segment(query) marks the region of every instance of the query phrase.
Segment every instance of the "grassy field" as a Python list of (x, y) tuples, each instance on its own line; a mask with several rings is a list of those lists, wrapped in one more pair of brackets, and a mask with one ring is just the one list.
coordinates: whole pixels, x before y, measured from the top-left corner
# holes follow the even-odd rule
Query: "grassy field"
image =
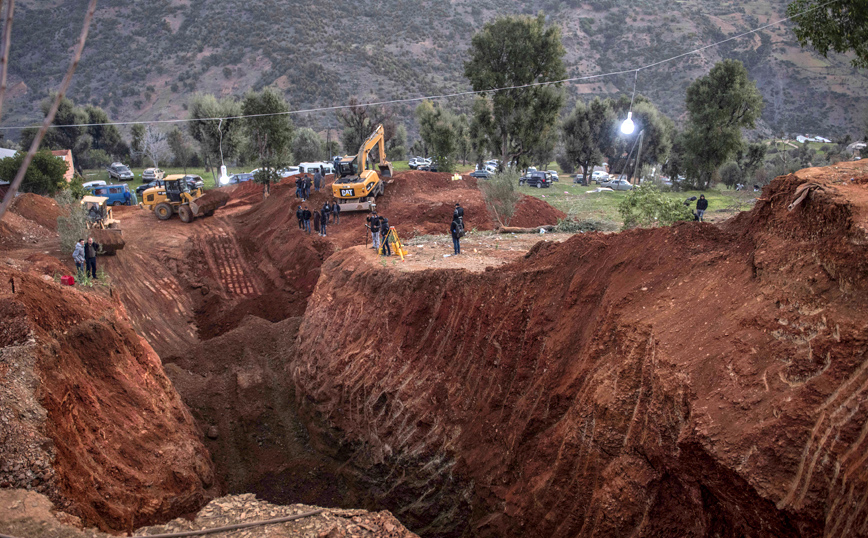
[[(182, 168), (162, 168), (166, 176), (174, 174), (183, 174), (198, 175), (204, 180), (206, 189), (214, 188), (215, 184), (211, 171), (206, 173), (204, 167), (199, 168), (189, 167), (185, 170)], [(86, 170), (84, 174), (84, 182), (102, 180), (111, 183), (108, 173), (106, 169), (97, 169), (93, 170)], [(131, 189), (135, 190), (135, 188), (142, 184), (141, 175), (145, 168), (130, 168), (136, 179), (125, 183), (129, 184)], [(228, 175), (247, 172), (256, 167), (245, 168), (237, 167), (227, 167)]]
[[(542, 189), (524, 186), (517, 188), (521, 193), (540, 198), (576, 220), (596, 220), (609, 223), (620, 228), (622, 221), (617, 205), (628, 195), (627, 191), (599, 192), (592, 192), (597, 186), (585, 187), (562, 181), (547, 189)], [(729, 190), (720, 185), (720, 188), (702, 192), (696, 191), (665, 193), (666, 196), (681, 201), (693, 196), (705, 195), (709, 202), (709, 208), (706, 214), (706, 219), (712, 221), (723, 220), (730, 217), (739, 211), (750, 209), (759, 193)]]

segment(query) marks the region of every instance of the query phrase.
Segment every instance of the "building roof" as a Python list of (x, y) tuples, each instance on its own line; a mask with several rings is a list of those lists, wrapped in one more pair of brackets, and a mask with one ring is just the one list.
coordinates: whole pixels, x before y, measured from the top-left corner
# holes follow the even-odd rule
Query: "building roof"
[(15, 150), (8, 149), (4, 148), (0, 148), (0, 158), (12, 157), (13, 156), (18, 152)]

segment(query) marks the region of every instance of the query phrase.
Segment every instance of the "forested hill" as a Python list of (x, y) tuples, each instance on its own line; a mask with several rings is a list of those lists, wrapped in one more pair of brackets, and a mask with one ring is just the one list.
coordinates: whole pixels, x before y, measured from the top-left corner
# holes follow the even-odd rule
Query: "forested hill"
[[(622, 0), (521, 2), (510, 0), (358, 0), (353, 2), (330, 0), (100, 0), (94, 25), (69, 96), (78, 104), (94, 103), (106, 109), (114, 120), (183, 118), (188, 97), (196, 91), (228, 96), (271, 85), (284, 90), (293, 109), (344, 103), (352, 96), (380, 100), (446, 93), (469, 88), (462, 69), (472, 34), (499, 14), (543, 12), (561, 28), (569, 76), (582, 76), (633, 68), (667, 58), (784, 17), (787, 2), (762, 0), (748, 2), (708, 0)], [(782, 25), (640, 73), (637, 91), (648, 96), (677, 123), (683, 113), (685, 87), (719, 60), (728, 56), (744, 61), (767, 101), (762, 124), (766, 133), (813, 133), (825, 136), (861, 135), (863, 111), (868, 107), (868, 77), (850, 67), (846, 56), (825, 58), (799, 47), (787, 25)], [(10, 63), (11, 102), (4, 109), (4, 125), (39, 120), (39, 104), (61, 79), (82, 21), (87, 0), (18, 0), (14, 25)], [(566, 86), (570, 99), (632, 91), (633, 74)], [(296, 120), (323, 128), (334, 118), (323, 115)], [(413, 104), (397, 107), (398, 117), (410, 121)], [(453, 106), (469, 108), (470, 98), (453, 101)]]

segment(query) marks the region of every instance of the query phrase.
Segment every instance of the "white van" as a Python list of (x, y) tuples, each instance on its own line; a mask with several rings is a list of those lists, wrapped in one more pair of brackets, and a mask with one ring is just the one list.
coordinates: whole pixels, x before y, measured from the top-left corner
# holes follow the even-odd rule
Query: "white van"
[(106, 181), (100, 180), (94, 180), (96, 181), (92, 181), (84, 183), (81, 185), (85, 188), (87, 188), (99, 186), (105, 186), (107, 185)]
[(333, 163), (319, 162), (310, 162), (308, 163), (301, 163), (298, 165), (299, 173), (303, 173), (312, 174), (319, 170), (323, 170), (326, 175), (334, 173), (334, 168)]

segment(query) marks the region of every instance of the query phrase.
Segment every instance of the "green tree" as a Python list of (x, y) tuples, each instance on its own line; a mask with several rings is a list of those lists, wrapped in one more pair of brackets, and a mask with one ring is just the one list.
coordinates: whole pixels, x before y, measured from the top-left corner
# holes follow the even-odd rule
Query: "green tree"
[(685, 132), (685, 168), (689, 178), (695, 178), (695, 186), (701, 190), (711, 186), (714, 174), (719, 167), (743, 147), (742, 129), (754, 128), (763, 108), (762, 96), (741, 62), (736, 60), (725, 60), (716, 64), (707, 75), (694, 81), (687, 89), (686, 107), (689, 115)]
[(243, 125), (240, 119), (225, 119), (221, 121), (212, 118), (220, 118), (235, 117), (242, 114), (241, 105), (233, 99), (229, 97), (219, 100), (214, 95), (197, 93), (192, 97), (188, 108), (191, 121), (187, 123), (190, 136), (201, 144), (202, 154), (216, 181), (215, 167), (219, 166), (221, 162), (235, 157), (239, 152), (243, 141), (242, 132)]
[(856, 55), (851, 62), (854, 67), (868, 68), (868, 4), (862, 0), (838, 0), (831, 2), (819, 0), (796, 0), (788, 6), (787, 14), (795, 21), (794, 32), (800, 44), (804, 47), (810, 45), (825, 57), (830, 50), (839, 53), (851, 51)]
[(324, 153), (324, 142), (320, 136), (311, 128), (305, 127), (298, 130), (293, 145), (293, 154), (298, 162), (312, 162), (321, 160)]
[(520, 176), (514, 167), (494, 174), (489, 180), (477, 182), (482, 193), (488, 211), (501, 226), (508, 226), (510, 221), (514, 214), (517, 204), (521, 198), (521, 194), (515, 189)]
[(720, 167), (718, 172), (721, 182), (729, 188), (733, 188), (736, 184), (741, 183), (744, 179), (744, 175), (737, 162), (729, 161)]
[(89, 134), (92, 140), (92, 146), (94, 150), (101, 150), (114, 157), (122, 158), (127, 156), (129, 149), (123, 141), (122, 137), (118, 128), (114, 125), (105, 125), (111, 122), (109, 116), (102, 108), (92, 105), (87, 105), (84, 109), (89, 124), (98, 124), (87, 127), (87, 134)]
[(604, 151), (609, 149), (614, 138), (616, 119), (610, 100), (603, 100), (596, 98), (586, 104), (581, 101), (577, 102), (573, 110), (563, 123), (562, 130), (566, 160), (581, 168), (583, 175), (582, 184), (588, 184), (594, 166), (602, 164), (604, 157)]
[(420, 135), (429, 149), (433, 152), (435, 161), (440, 172), (452, 172), (454, 165), (455, 157), (458, 147), (456, 133), (458, 119), (452, 112), (442, 107), (436, 107), (429, 101), (425, 100), (417, 106), (415, 112), (420, 128)]
[(389, 143), (394, 130), (387, 125), (391, 122), (392, 112), (384, 107), (369, 107), (360, 105), (358, 100), (354, 97), (350, 99), (348, 108), (338, 112), (337, 116), (343, 128), (341, 139), (345, 151), (354, 153), (358, 151), (362, 144), (373, 132), (377, 125), (384, 124), (384, 142)]
[[(554, 85), (529, 85), (565, 79), (565, 70), (562, 59), (565, 53), (558, 26), (546, 26), (544, 15), (534, 18), (523, 16), (501, 17), (485, 25), (471, 40), (471, 59), (464, 64), (464, 71), (474, 90), (483, 92), (482, 103), (474, 105), (474, 115), (491, 151), (501, 156), (502, 165), (511, 162), (517, 162), (547, 140), (548, 133), (545, 128), (554, 125), (563, 102), (563, 93)], [(499, 88), (511, 88), (495, 92), (491, 91)]]
[(521, 163), (535, 166), (541, 170), (547, 170), (551, 161), (555, 159), (555, 149), (557, 145), (560, 131), (559, 127), (556, 123), (540, 127), (543, 131), (540, 141), (524, 158), (520, 159)]
[[(240, 111), (245, 115), (255, 115), (272, 114), (265, 116), (244, 118), (243, 127), (248, 139), (248, 143), (259, 164), (259, 171), (254, 178), (258, 183), (268, 184), (281, 180), (278, 170), (290, 164), (294, 134), (294, 127), (289, 114), (289, 105), (281, 94), (271, 88), (265, 88), (260, 92), (250, 91), (244, 97)], [(223, 107), (230, 106), (227, 102)]]
[[(651, 101), (642, 95), (637, 95), (632, 106), (632, 116), (636, 127), (633, 135), (623, 135), (620, 131), (620, 122), (616, 121), (612, 131), (615, 135), (608, 152), (610, 169), (613, 173), (625, 173), (631, 178), (634, 171), (648, 165), (667, 162), (672, 146), (672, 135), (675, 130), (674, 124), (668, 117), (661, 113)], [(631, 99), (624, 95), (611, 103), (617, 119), (626, 118)], [(630, 160), (616, 158), (620, 155), (630, 154), (632, 149), (632, 156)], [(636, 138), (641, 134), (641, 152)], [(639, 160), (638, 167), (636, 161), (637, 155)]]
[(144, 153), (144, 141), (146, 133), (146, 127), (142, 124), (134, 124), (131, 129), (130, 155), (133, 166), (138, 166), (142, 164)]
[(167, 140), (169, 146), (175, 158), (175, 164), (183, 167), (186, 175), (188, 165), (193, 155), (193, 149), (187, 138), (186, 134), (179, 128), (175, 127), (168, 135)]
[[(55, 156), (48, 150), (40, 150), (35, 155), (27, 170), (20, 186), (19, 192), (27, 192), (45, 196), (53, 195), (66, 184), (64, 176), (68, 168), (68, 164), (60, 158)], [(0, 159), (0, 180), (11, 183), (23, 163), (26, 152), (19, 151), (14, 156)]]
[(406, 128), (402, 123), (395, 128), (395, 133), (386, 145), (386, 150), (388, 161), (398, 161), (406, 159), (407, 149), (407, 133)]

